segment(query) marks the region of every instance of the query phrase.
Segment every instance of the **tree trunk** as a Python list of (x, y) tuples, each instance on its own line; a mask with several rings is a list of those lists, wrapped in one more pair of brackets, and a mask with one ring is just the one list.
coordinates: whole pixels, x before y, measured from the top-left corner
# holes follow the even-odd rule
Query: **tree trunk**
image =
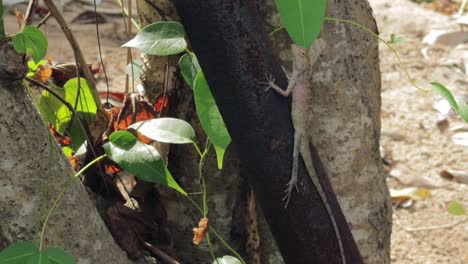
[[(310, 123), (312, 128), (311, 135), (330, 178), (331, 183), (349, 223), (362, 255), (366, 263), (390, 263), (391, 203), (384, 177), (379, 149), (380, 129), (381, 86), (377, 40), (369, 34), (355, 26), (337, 22), (326, 21), (319, 37), (325, 47), (313, 67), (312, 85), (313, 89), (313, 117)], [(370, 7), (367, 1), (342, 1), (330, 0), (327, 16), (333, 18), (347, 19), (360, 23), (377, 33), (377, 27)], [(290, 40), (285, 31), (275, 34), (275, 52), (285, 66), (291, 63), (289, 54)], [(265, 4), (260, 7), (267, 31), (271, 32), (280, 25), (273, 0), (265, 0)]]
[[(380, 121), (380, 72), (378, 66), (378, 55), (377, 42), (372, 36), (356, 27), (336, 22), (326, 22), (322, 31), (320, 40), (325, 46), (313, 68), (313, 85), (314, 101), (311, 137), (314, 141), (344, 213), (366, 263), (389, 263), (391, 220), (391, 204), (382, 171), (379, 149)], [(243, 248), (242, 221), (238, 220), (245, 207), (244, 203), (246, 189), (239, 179), (241, 175), (237, 160), (237, 155), (231, 147), (225, 160), (226, 167), (220, 172), (216, 170), (213, 155), (205, 166), (209, 189), (210, 221), (216, 226), (221, 226), (223, 236), (237, 248)], [(197, 219), (195, 210), (187, 203), (182, 204), (170, 192), (165, 197), (180, 204), (169, 203), (168, 214), (175, 232), (174, 236), (177, 249), (192, 263), (209, 258), (206, 247), (202, 249), (203, 255), (189, 244), (190, 231)], [(189, 190), (196, 191), (198, 186), (196, 153), (185, 147), (177, 147), (172, 149), (170, 157), (170, 169)], [(355, 2), (330, 0), (327, 16), (356, 21), (376, 31), (376, 27), (368, 1)], [(195, 124), (197, 135), (202, 135), (194, 110), (191, 95), (191, 90), (186, 87), (179, 87), (173, 91), (173, 101), (171, 114)], [(279, 25), (278, 16), (272, 0), (258, 1), (268, 33)], [(284, 65), (288, 65), (290, 41), (284, 31), (276, 34), (274, 40), (275, 52)], [(261, 233), (262, 251), (269, 249), (271, 253), (262, 255), (262, 263), (282, 263), (277, 253), (264, 241), (271, 241), (263, 237), (271, 234)], [(153, 3), (139, 10), (140, 16), (148, 18), (147, 13), (156, 12), (146, 7), (155, 5), (164, 10), (172, 10), (166, 1), (144, 0)], [(218, 255), (224, 255), (228, 252), (214, 244)], [(191, 221), (181, 221), (180, 214), (187, 216)], [(174, 11), (164, 11), (175, 18)], [(248, 134), (248, 128), (243, 127), (243, 132)], [(156, 15), (154, 20), (146, 22), (159, 21)], [(189, 12), (199, 11), (197, 8)], [(159, 63), (165, 60), (160, 58)]]
[[(0, 251), (11, 243), (23, 241), (37, 241), (41, 222), (45, 214), (61, 191), (64, 184), (73, 174), (70, 164), (50, 134), (44, 122), (36, 109), (33, 105), (30, 97), (22, 82), (27, 70), (23, 57), (15, 53), (10, 43), (0, 42), (0, 203), (0, 218), (2, 219), (0, 231)], [(45, 237), (46, 247), (61, 247), (73, 256), (78, 263), (132, 263), (114, 241), (84, 188), (78, 180), (68, 190), (53, 214), (49, 223)]]
[[(378, 41), (368, 33), (354, 26), (335, 22), (326, 22), (320, 38), (327, 46), (313, 68), (313, 117), (310, 121), (313, 129), (312, 134), (333, 186), (350, 225), (355, 239), (359, 245), (360, 251), (366, 263), (390, 263), (391, 205), (390, 197), (385, 181), (379, 149), (380, 132), (381, 84), (379, 64)], [(328, 16), (356, 21), (377, 33), (377, 27), (372, 15), (372, 11), (367, 1), (335, 1), (329, 1)]]

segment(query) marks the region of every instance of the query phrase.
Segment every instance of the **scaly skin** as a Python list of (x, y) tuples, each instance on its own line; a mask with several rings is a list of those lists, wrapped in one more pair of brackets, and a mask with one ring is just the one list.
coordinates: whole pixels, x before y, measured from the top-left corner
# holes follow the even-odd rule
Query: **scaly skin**
[(291, 112), (292, 120), (295, 131), (294, 137), (293, 164), (291, 179), (287, 185), (286, 194), (284, 198), (286, 201), (285, 208), (288, 204), (295, 185), (297, 190), (298, 167), (299, 153), (305, 164), (308, 173), (314, 185), (317, 190), (331, 220), (339, 246), (343, 264), (346, 264), (346, 260), (339, 230), (334, 216), (323, 189), (316, 174), (314, 169), (309, 146), (309, 142), (300, 143), (304, 137), (308, 140), (307, 137), (309, 115), (311, 114), (312, 98), (310, 59), (309, 55), (306, 49), (292, 43), (293, 63), (293, 68), (287, 89), (283, 90), (274, 83), (274, 80), (267, 80), (268, 89), (271, 88), (280, 94), (286, 97), (292, 95), (292, 107)]

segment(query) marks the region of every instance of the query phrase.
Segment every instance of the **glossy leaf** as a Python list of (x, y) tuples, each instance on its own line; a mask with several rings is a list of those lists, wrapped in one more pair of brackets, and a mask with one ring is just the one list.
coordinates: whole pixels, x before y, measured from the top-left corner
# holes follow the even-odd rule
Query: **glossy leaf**
[(75, 264), (76, 262), (72, 256), (71, 256), (66, 252), (62, 249), (58, 248), (47, 248), (44, 252), (43, 254), (49, 259), (51, 264)]
[(15, 51), (21, 54), (28, 53), (33, 59), (37, 64), (43, 58), (44, 58), (47, 52), (47, 48), (48, 44), (47, 40), (44, 35), (40, 30), (33, 26), (25, 26), (22, 31), (17, 33), (18, 34), (13, 35), (12, 40)]
[(156, 119), (153, 119), (133, 124), (129, 127), (136, 130), (145, 136), (154, 140), (161, 142), (177, 144), (181, 144), (194, 143), (195, 137), (195, 132), (190, 124), (180, 119), (170, 118), (160, 118)]
[(450, 202), (447, 209), (448, 213), (452, 214), (453, 215), (465, 215), (467, 214), (465, 209), (460, 203), (456, 201), (451, 201), (453, 202)]
[(37, 256), (39, 252), (37, 247), (33, 243), (29, 242), (19, 242), (11, 245), (7, 247), (7, 248), (0, 252), (0, 263), (3, 264), (29, 263), (35, 263), (28, 261)]
[(164, 21), (162, 22), (157, 22), (146, 26), (131, 40), (123, 45), (123, 47), (132, 47), (137, 48), (144, 53), (154, 55), (159, 55), (163, 56), (177, 54), (184, 51), (187, 46), (187, 44), (184, 38), (185, 34), (183, 27), (180, 23), (173, 21), (168, 22)]
[(179, 65), (181, 72), (182, 75), (187, 84), (191, 87), (193, 87), (196, 76), (201, 70), (197, 58), (194, 53), (189, 53), (191, 54), (186, 54), (181, 57), (179, 61)]
[(126, 171), (134, 175), (140, 179), (149, 182), (156, 182), (171, 187), (184, 195), (188, 195), (178, 184), (167, 169), (161, 157), (156, 149), (152, 146), (144, 144), (137, 140), (134, 135), (127, 131), (115, 131), (109, 138), (109, 142), (103, 146), (105, 151), (109, 158), (115, 162)]
[(213, 263), (214, 264), (241, 264), (243, 263), (236, 258), (235, 257), (226, 255), (221, 258), (217, 258)]
[(451, 91), (441, 84), (436, 82), (431, 82), (431, 88), (449, 102), (449, 103), (456, 113), (458, 113), (467, 123), (468, 121), (468, 106), (466, 102), (462, 99), (456, 99), (451, 92)]
[(318, 36), (321, 30), (326, 12), (327, 6), (327, 0), (275, 0), (276, 5), (280, 14), (282, 22), (288, 33), (294, 42), (295, 43), (306, 48), (310, 48), (312, 44)]
[(194, 92), (194, 96), (197, 113), (203, 128), (208, 137), (212, 141), (217, 155), (218, 167), (220, 170), (222, 167), (224, 154), (231, 141), (231, 139), (224, 122), (202, 71), (200, 71), (195, 79)]

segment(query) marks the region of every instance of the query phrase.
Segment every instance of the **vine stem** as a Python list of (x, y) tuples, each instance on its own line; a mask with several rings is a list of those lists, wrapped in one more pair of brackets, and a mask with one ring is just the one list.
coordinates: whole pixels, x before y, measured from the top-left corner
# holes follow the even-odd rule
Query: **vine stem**
[(39, 251), (43, 251), (45, 233), (48, 222), (54, 210), (59, 203), (63, 197), (65, 193), (72, 184), (74, 181), (76, 179), (85, 171), (90, 167), (101, 160), (108, 156), (105, 154), (101, 156), (100, 156), (89, 163), (78, 172), (72, 177), (69, 179), (67, 181), (63, 187), (60, 193), (49, 210), (45, 218), (42, 229), (40, 237)]
[[(189, 195), (186, 196), (193, 205), (199, 210), (203, 217), (206, 217), (208, 213), (207, 202), (207, 193), (206, 184), (205, 180), (203, 176), (203, 170), (202, 170), (205, 158), (208, 153), (212, 143), (208, 138), (206, 143), (204, 151), (202, 153), (199, 147), (196, 143), (193, 144), (196, 150), (200, 157), (199, 166), (199, 176), (201, 181), (203, 198), (202, 205), (203, 203), (203, 208), (198, 205)], [(209, 223), (209, 231), (213, 232), (213, 233), (230, 252), (233, 253), (242, 264), (246, 264), (246, 263), (237, 251), (234, 250), (222, 237)], [(206, 237), (208, 246), (212, 257), (217, 264), (220, 262), (217, 260), (212, 247), (211, 240), (209, 232), (207, 232)]]
[(410, 76), (410, 75), (406, 67), (401, 60), (399, 53), (389, 42), (385, 40), (368, 28), (356, 22), (350, 20), (335, 18), (329, 17), (325, 17), (324, 20), (328, 21), (332, 21), (345, 23), (353, 25), (358, 27), (364, 30), (383, 43), (393, 52), (397, 59), (399, 65), (403, 71), (407, 79), (413, 87), (414, 87), (421, 91), (425, 92), (429, 92), (430, 90), (422, 88), (415, 83)]

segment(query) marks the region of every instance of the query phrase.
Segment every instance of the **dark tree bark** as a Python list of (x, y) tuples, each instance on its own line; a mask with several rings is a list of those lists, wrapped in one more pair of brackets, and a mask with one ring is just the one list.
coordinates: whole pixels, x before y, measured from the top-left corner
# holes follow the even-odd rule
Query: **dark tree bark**
[[(340, 252), (331, 221), (317, 191), (313, 186), (310, 180), (306, 181), (303, 195), (294, 197), (288, 208), (283, 208), (284, 187), (291, 177), (293, 136), (289, 102), (278, 96), (265, 93), (263, 87), (256, 83), (271, 72), (280, 86), (286, 87), (286, 81), (279, 64), (275, 59), (272, 47), (262, 27), (259, 15), (254, 1), (195, 1), (176, 0), (175, 4), (186, 30), (194, 50), (197, 55), (239, 154), (239, 158), (245, 166), (257, 198), (286, 263), (341, 263)], [(315, 147), (311, 145), (315, 169), (324, 187), (339, 227), (345, 251), (345, 256), (348, 263), (362, 263), (360, 255), (344, 216), (334, 195)], [(298, 175), (304, 179), (310, 179), (302, 163)]]
[[(380, 116), (380, 73), (378, 67), (378, 56), (377, 41), (365, 32), (350, 25), (326, 22), (319, 39), (326, 44), (313, 68), (313, 118), (310, 122), (313, 128), (309, 136), (313, 139), (351, 228), (366, 263), (389, 263), (391, 220), (391, 205), (382, 170), (379, 152)], [(231, 94), (238, 93), (233, 87), (238, 87), (242, 79), (256, 75), (263, 81), (264, 75), (259, 73), (269, 67), (274, 67), (280, 73), (268, 50), (262, 55), (259, 49), (247, 49), (247, 55), (239, 54), (240, 48), (226, 42), (250, 35), (258, 40), (258, 32), (249, 28), (243, 31), (235, 31), (253, 19), (238, 10), (239, 5), (250, 1), (225, 1), (229, 9), (216, 17), (210, 12), (215, 8), (212, 4), (219, 1), (192, 1), (178, 1), (180, 5), (191, 5), (192, 9), (185, 8), (184, 26), (194, 35), (201, 34), (197, 43), (190, 37), (196, 53), (202, 44), (210, 55), (198, 54), (206, 72), (212, 72), (207, 77), (212, 89), (228, 89)], [(244, 197), (247, 190), (239, 179), (241, 174), (245, 175), (253, 172), (248, 169), (243, 174), (239, 168), (235, 148), (230, 147), (223, 171), (216, 171), (214, 156), (209, 157), (206, 167), (207, 182), (209, 190), (210, 220), (236, 249), (242, 249), (242, 216), (244, 212)], [(196, 212), (170, 192), (166, 192), (165, 197), (169, 202), (168, 213), (173, 229), (176, 246), (189, 264), (210, 258), (206, 247), (194, 248), (187, 242), (191, 227), (196, 220)], [(287, 100), (272, 94), (274, 110), (255, 105), (257, 99), (259, 104), (266, 104), (265, 93), (262, 88), (255, 87), (255, 80), (244, 87), (246, 96), (254, 94), (238, 107), (232, 107), (235, 119), (250, 110), (268, 111), (274, 118), (290, 120)], [(341, 1), (329, 0), (328, 16), (356, 21), (376, 31), (376, 25), (367, 1)], [(196, 174), (196, 154), (183, 147), (176, 146), (171, 149), (169, 165), (184, 186), (191, 190), (199, 189), (197, 178), (189, 175)], [(197, 118), (194, 112), (191, 90), (179, 85), (173, 92), (176, 100), (171, 103), (171, 114), (195, 124), (197, 135), (202, 135)], [(169, 20), (179, 20), (168, 0), (139, 0), (139, 13), (145, 23), (149, 23), (164, 20), (160, 12), (153, 9), (156, 5)], [(261, 263), (284, 263), (275, 248), (268, 229), (263, 225), (264, 219), (260, 212)], [(257, 0), (257, 7), (249, 6), (260, 9), (265, 28), (269, 32), (281, 25), (273, 0)], [(275, 34), (274, 51), (283, 65), (290, 65), (290, 39), (284, 31)], [(168, 60), (152, 58), (148, 65), (154, 64), (146, 74), (151, 77), (163, 76), (161, 64)], [(259, 118), (259, 123), (238, 128), (242, 134), (260, 133), (266, 120)], [(285, 182), (290, 175), (287, 168), (291, 164), (284, 164), (283, 179), (278, 179), (277, 195), (281, 196)], [(221, 76), (231, 75), (222, 87), (213, 83), (213, 71)], [(273, 127), (265, 132), (265, 136), (277, 134), (289, 124), (282, 122), (282, 128)], [(315, 195), (314, 203), (308, 204), (305, 211), (316, 213), (319, 201)], [(277, 142), (292, 145), (291, 130)], [(279, 152), (278, 161), (289, 163), (291, 155)], [(225, 103), (235, 97), (226, 97), (219, 102), (223, 112), (227, 112)], [(162, 78), (155, 78), (148, 89), (161, 86)], [(222, 255), (228, 253), (215, 242), (215, 254)], [(311, 192), (308, 185), (301, 188), (300, 195), (308, 196)], [(249, 69), (245, 76), (239, 79), (235, 76), (244, 69)], [(309, 177), (302, 175), (300, 185), (308, 184)], [(182, 213), (192, 221), (179, 221)], [(270, 183), (273, 174), (265, 177), (265, 183)], [(268, 46), (269, 39), (262, 39), (264, 47)], [(271, 207), (281, 210), (282, 203)], [(205, 35), (207, 24), (212, 32)], [(327, 221), (327, 216), (321, 213), (322, 220)], [(223, 63), (230, 66), (222, 69)], [(220, 56), (218, 60), (211, 58), (216, 56)], [(169, 90), (177, 86), (169, 85)], [(220, 22), (218, 27), (211, 25)], [(198, 26), (203, 27), (199, 34)], [(332, 232), (329, 239), (334, 239)], [(274, 155), (270, 151), (266, 155)], [(213, 62), (215, 66), (208, 66)]]

